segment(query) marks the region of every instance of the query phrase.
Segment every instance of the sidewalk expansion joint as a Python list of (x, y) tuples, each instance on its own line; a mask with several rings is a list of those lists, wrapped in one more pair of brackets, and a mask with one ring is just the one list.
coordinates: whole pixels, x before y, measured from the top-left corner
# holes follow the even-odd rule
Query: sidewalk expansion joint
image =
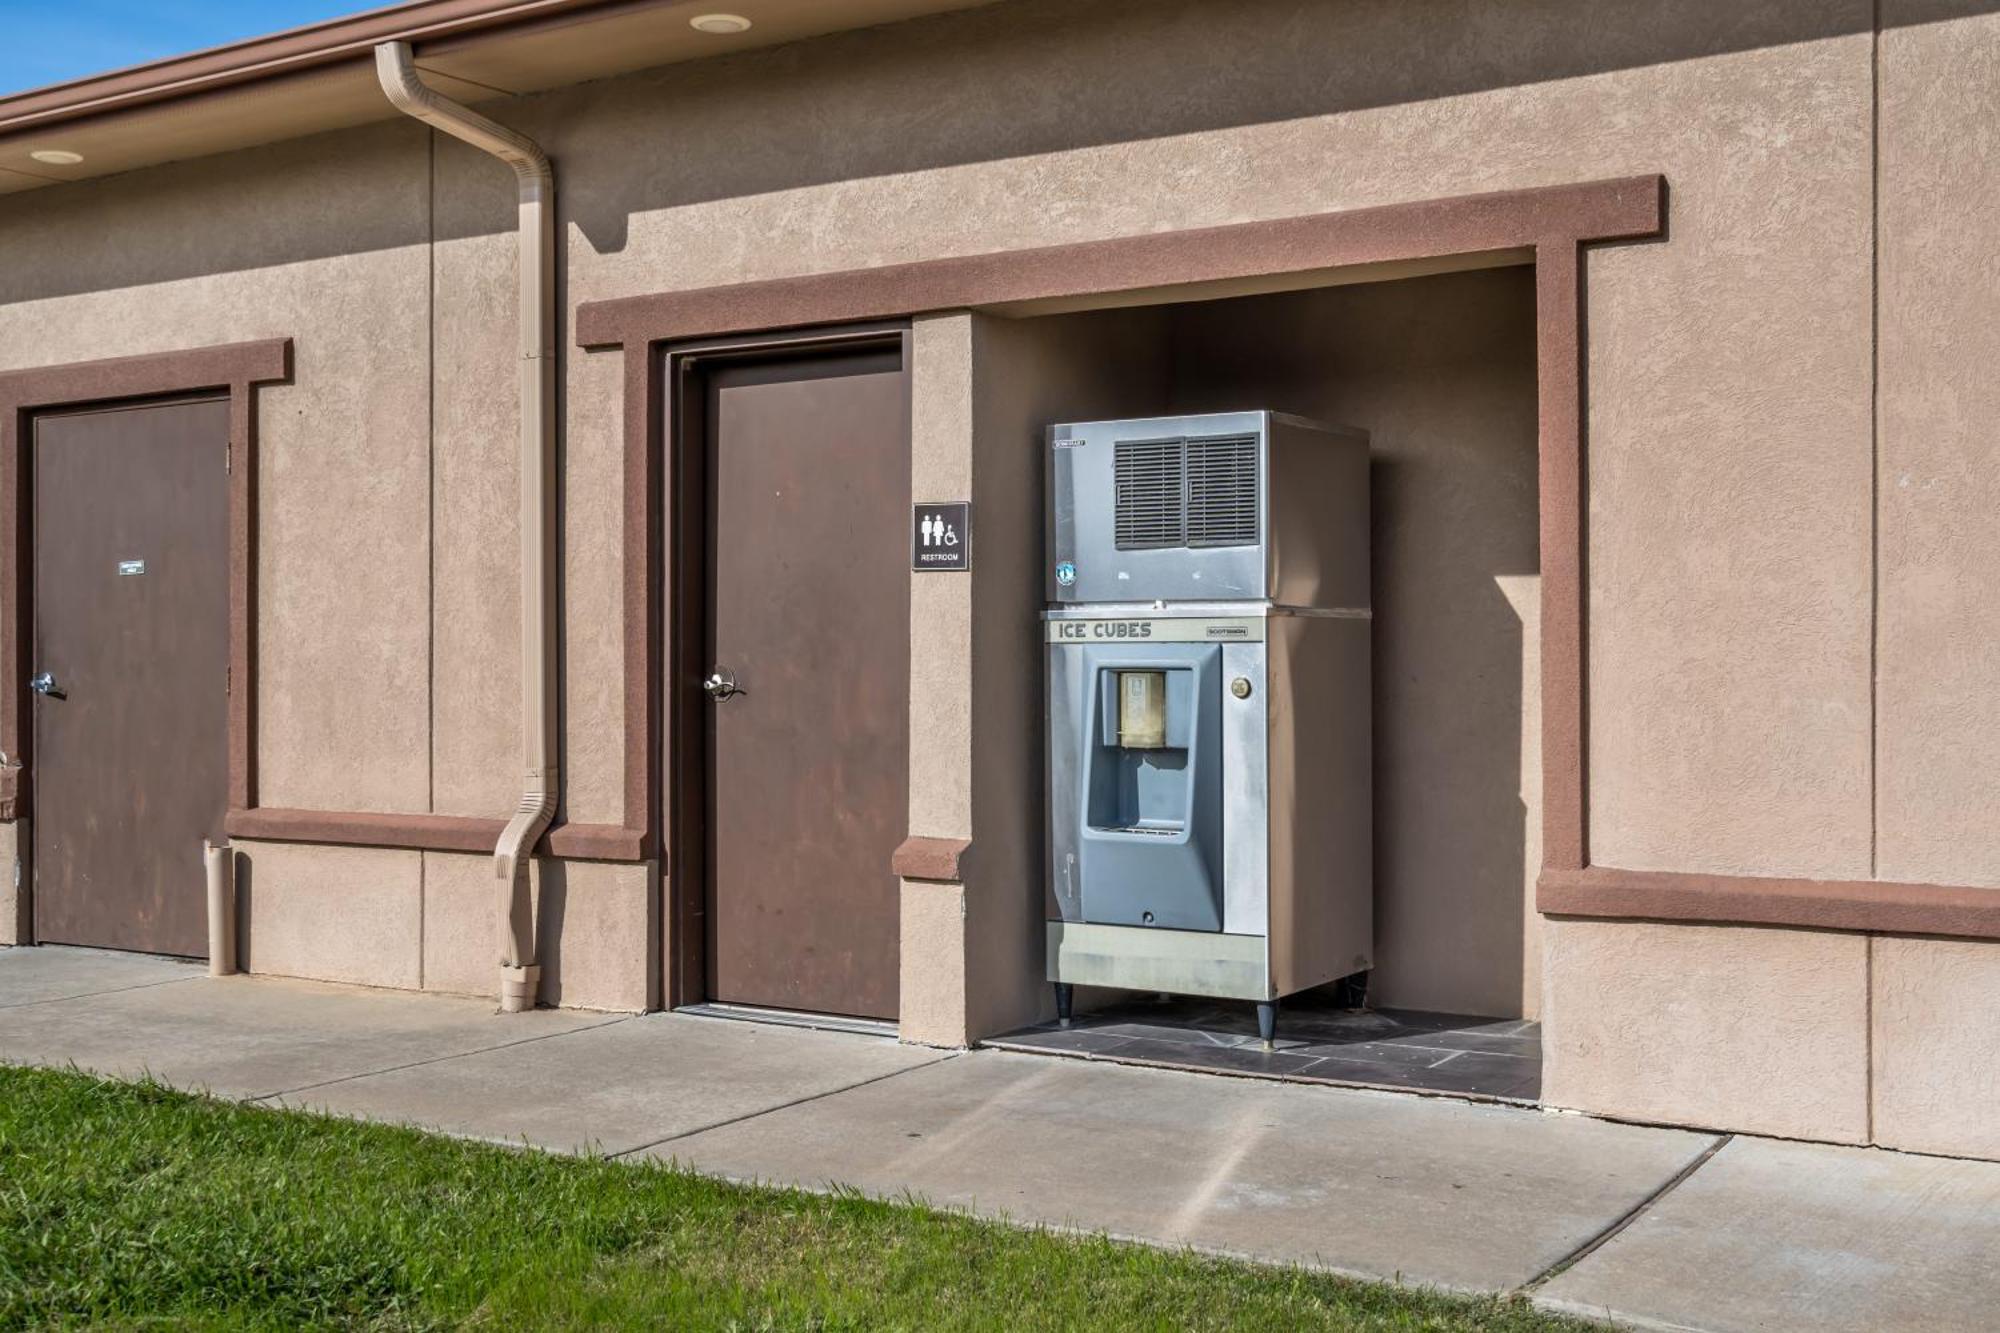
[(625, 1158), (674, 1142), (849, 1092), (957, 1058), (965, 1052), (953, 1051), (923, 1062), (771, 1106), (758, 1109), (679, 1132), (609, 1155), (610, 1160)]
[(637, 1015), (610, 1016), (603, 1021), (461, 1051), (456, 1051), (394, 1065), (361, 1071), (351, 1074), (241, 1099), (246, 1104), (255, 1104), (345, 1083), (545, 1041), (630, 1021)]
[(46, 997), (41, 999), (9, 1002), (0, 1005), (0, 1010), (4, 1010), (92, 999), (144, 989), (183, 984), (205, 978), (205, 973), (192, 976), (173, 978), (68, 995)]
[(1734, 1138), (1733, 1133), (1719, 1136), (1684, 1166), (1630, 1209), (1568, 1254), (1528, 1281), (1505, 1293), (1508, 1298), (1529, 1295), (1556, 1277), (1572, 1268), (1611, 1241), (1702, 1168)]

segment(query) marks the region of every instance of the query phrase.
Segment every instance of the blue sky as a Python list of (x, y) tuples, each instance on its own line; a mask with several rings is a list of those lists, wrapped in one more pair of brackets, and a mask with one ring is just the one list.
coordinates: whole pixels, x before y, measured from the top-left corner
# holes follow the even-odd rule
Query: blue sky
[(0, 96), (289, 28), (343, 14), (381, 7), (390, 0), (0, 0)]

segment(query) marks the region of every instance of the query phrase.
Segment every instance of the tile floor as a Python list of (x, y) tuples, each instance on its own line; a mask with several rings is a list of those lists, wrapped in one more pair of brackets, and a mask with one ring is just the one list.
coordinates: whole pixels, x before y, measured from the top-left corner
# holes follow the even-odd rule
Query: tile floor
[(1513, 1102), (1534, 1102), (1539, 1098), (1541, 1061), (1539, 1024), (1528, 1020), (1498, 1019), (1397, 1010), (1353, 1010), (1337, 1006), (1331, 999), (1309, 994), (1292, 998), (1280, 1011), (1275, 1050), (1265, 1051), (1257, 1038), (1254, 1005), (1187, 997), (1134, 997), (1079, 1015), (1068, 1030), (1051, 1022), (984, 1043), (1003, 1049), (1310, 1082), (1370, 1085)]

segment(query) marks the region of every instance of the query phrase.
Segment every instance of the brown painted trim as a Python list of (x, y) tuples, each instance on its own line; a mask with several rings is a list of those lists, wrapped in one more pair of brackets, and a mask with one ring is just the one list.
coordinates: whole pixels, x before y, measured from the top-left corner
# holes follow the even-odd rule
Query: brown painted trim
[(933, 310), (1017, 305), (1318, 272), (1339, 268), (1511, 251), (1553, 241), (1576, 243), (1657, 235), (1663, 218), (1662, 177), (1641, 176), (1590, 183), (1455, 197), (1264, 221), (919, 262), (583, 303), (576, 312), (577, 342), (588, 347), (906, 316)]
[(231, 838), (476, 853), (492, 851), (506, 821), (442, 815), (319, 811), (281, 808), (231, 809), (224, 825)]
[(971, 843), (969, 839), (960, 839), (913, 836), (908, 838), (897, 848), (892, 857), (892, 869), (898, 877), (911, 880), (946, 882), (963, 882)]
[[(505, 825), (505, 820), (451, 815), (321, 811), (277, 808), (231, 809), (224, 825), (231, 838), (470, 853), (491, 853)], [(538, 846), (537, 853), (571, 859), (629, 861), (641, 859), (642, 832), (611, 824), (564, 824), (553, 827)]]
[(656, 793), (659, 786), (659, 725), (654, 709), (661, 645), (661, 596), (654, 572), (663, 556), (662, 492), (655, 472), (662, 452), (657, 439), (662, 387), (652, 365), (652, 348), (642, 343), (624, 350), (623, 556), (623, 703), (626, 733), (623, 754), (623, 824), (645, 832), (642, 855), (658, 855)]
[(0, 404), (15, 410), (34, 410), (91, 403), (100, 401), (229, 388), (233, 384), (279, 382), (290, 378), (291, 339), (278, 338), (151, 354), (145, 354), (0, 372)]
[(1626, 870), (1595, 866), (1579, 870), (1545, 870), (1538, 880), (1537, 910), (1552, 916), (1756, 925), (2000, 940), (2000, 888), (1875, 881), (1844, 881)]
[(146, 398), (220, 392), (230, 397), (230, 637), (229, 784), (231, 804), (250, 804), (254, 797), (256, 439), (254, 397), (257, 386), (291, 378), (291, 341), (281, 338), (27, 369), (0, 373), (0, 549), (10, 560), (0, 582), (9, 610), (0, 621), (0, 748), (9, 760), (0, 770), (0, 819), (16, 819), (31, 814), (32, 754), (25, 726), (28, 678), (32, 673), (32, 491), (28, 471), (35, 412)]
[(1575, 238), (1542, 243), (1536, 250), (1536, 299), (1538, 399), (1539, 539), (1542, 619), (1540, 661), (1543, 865), (1551, 868), (1578, 869), (1587, 863), (1587, 818), (1585, 729), (1587, 716), (1586, 591), (1585, 567), (1587, 495), (1582, 405), (1582, 247)]

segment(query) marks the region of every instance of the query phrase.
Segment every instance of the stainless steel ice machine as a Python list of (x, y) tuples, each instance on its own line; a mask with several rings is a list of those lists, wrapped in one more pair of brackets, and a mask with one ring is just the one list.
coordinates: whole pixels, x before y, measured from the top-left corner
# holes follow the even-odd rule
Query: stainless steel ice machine
[(1049, 564), (1046, 633), (1049, 822), (1048, 971), (1065, 1021), (1076, 984), (1254, 1000), (1268, 1042), (1281, 996), (1367, 969), (1372, 963), (1372, 907), (1368, 445), (1365, 433), (1259, 411), (1057, 425), (1048, 431)]

